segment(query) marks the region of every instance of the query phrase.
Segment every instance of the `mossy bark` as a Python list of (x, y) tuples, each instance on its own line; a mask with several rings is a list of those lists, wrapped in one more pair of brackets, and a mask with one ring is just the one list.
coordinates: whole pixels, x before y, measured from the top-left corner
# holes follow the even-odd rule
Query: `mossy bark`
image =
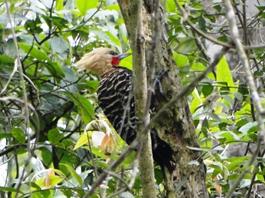
[[(161, 138), (169, 144), (174, 153), (173, 157), (175, 164), (175, 170), (173, 173), (167, 172), (167, 178), (166, 182), (167, 192), (167, 197), (185, 197), (189, 198), (198, 197), (207, 198), (208, 195), (205, 183), (205, 167), (200, 156), (200, 152), (189, 149), (191, 147), (198, 147), (197, 139), (190, 112), (186, 100), (178, 101), (165, 111), (159, 115), (159, 119), (156, 119), (153, 126), (156, 130)], [(163, 75), (160, 82), (163, 95), (159, 100), (158, 109), (163, 107), (173, 96), (178, 94), (181, 90), (180, 80), (177, 75), (175, 63), (172, 60), (172, 53), (169, 45), (168, 47), (166, 18), (163, 7), (157, 0), (143, 0), (143, 5), (141, 6), (142, 18), (142, 33), (141, 37), (145, 43), (145, 56), (148, 79), (150, 86), (158, 73)], [(129, 38), (133, 51), (136, 50), (137, 38), (140, 38), (136, 30), (137, 24), (137, 1), (123, 0), (118, 0), (127, 29)]]

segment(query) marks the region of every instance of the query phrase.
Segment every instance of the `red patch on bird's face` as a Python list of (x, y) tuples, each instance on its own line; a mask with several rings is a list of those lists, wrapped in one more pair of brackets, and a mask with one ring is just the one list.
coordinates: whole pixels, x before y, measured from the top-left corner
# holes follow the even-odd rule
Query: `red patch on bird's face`
[(113, 56), (112, 59), (111, 64), (114, 65), (114, 66), (119, 65), (120, 61), (119, 57), (117, 56)]

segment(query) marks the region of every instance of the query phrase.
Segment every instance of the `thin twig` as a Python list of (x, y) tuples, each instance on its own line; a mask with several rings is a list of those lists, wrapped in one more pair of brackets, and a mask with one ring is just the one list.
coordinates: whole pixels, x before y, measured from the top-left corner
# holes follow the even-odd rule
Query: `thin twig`
[(127, 189), (125, 186), (124, 188), (122, 188), (109, 196), (107, 198), (117, 197), (117, 195), (119, 195), (124, 192), (128, 190)]
[(20, 85), (22, 89), (22, 91), (24, 106), (23, 110), (24, 114), (24, 118), (25, 130), (27, 137), (27, 143), (28, 157), (25, 162), (23, 169), (17, 184), (16, 185), (16, 197), (18, 197), (21, 185), (23, 181), (26, 170), (26, 168), (29, 163), (32, 156), (32, 153), (34, 149), (35, 145), (34, 143), (33, 148), (31, 148), (30, 135), (29, 130), (28, 132), (29, 126), (29, 105), (27, 96), (26, 83), (24, 77), (23, 68), (20, 59), (18, 44), (14, 26), (16, 26), (15, 25), (11, 17), (9, 5), (9, 3), (5, 0), (5, 1), (7, 16), (8, 17), (12, 33), (14, 45), (15, 46), (16, 58), (15, 64), (17, 64), (18, 69), (20, 77)]
[(134, 150), (139, 146), (139, 144), (137, 140), (134, 140), (122, 153), (119, 157), (118, 159), (111, 163), (109, 167), (106, 170), (106, 172), (103, 172), (93, 184), (91, 188), (83, 197), (84, 198), (88, 198), (93, 195), (97, 187), (105, 180), (108, 175), (108, 172), (111, 171), (115, 170), (119, 165), (120, 164), (125, 160), (126, 156)]
[(8, 87), (9, 83), (10, 83), (14, 76), (17, 71), (18, 67), (17, 69), (17, 64), (14, 64), (14, 67), (12, 72), (9, 77), (7, 82), (2, 90), (1, 89), (0, 95), (1, 95), (5, 92)]
[(174, 0), (175, 3), (177, 7), (181, 13), (183, 17), (183, 22), (187, 23), (196, 33), (202, 36), (208, 40), (218, 45), (220, 45), (224, 47), (230, 48), (232, 47), (231, 45), (224, 42), (220, 41), (215, 38), (208, 35), (201, 30), (196, 27), (195, 26), (188, 18), (188, 14), (182, 6), (181, 7), (177, 0)]
[[(25, 60), (29, 57), (30, 54), (33, 49), (34, 45), (35, 42), (33, 42), (37, 39), (33, 40), (30, 48), (26, 54), (21, 61), (22, 63), (23, 64)], [(34, 36), (35, 36), (35, 35), (34, 34)]]
[(262, 119), (262, 115), (264, 112), (264, 110), (261, 103), (261, 100), (256, 87), (254, 78), (251, 71), (249, 63), (248, 58), (245, 52), (242, 44), (240, 40), (239, 31), (237, 27), (234, 10), (233, 9), (231, 2), (228, 0), (224, 0), (227, 10), (227, 19), (229, 22), (230, 27), (231, 31), (231, 36), (236, 47), (238, 51), (238, 55), (239, 55), (246, 72), (246, 76), (251, 92), (252, 98), (254, 102), (255, 107), (257, 111), (257, 117), (259, 117), (258, 121), (260, 129), (261, 134), (259, 134), (263, 137), (264, 137), (265, 129)]
[(78, 28), (83, 26), (87, 24), (86, 23), (92, 19), (100, 10), (103, 4), (103, 0), (101, 0), (100, 3), (95, 11), (89, 18), (85, 19), (83, 17), (83, 19), (78, 26), (76, 26), (67, 30), (62, 31), (64, 32), (67, 32), (78, 29)]
[(251, 196), (251, 193), (253, 186), (255, 183), (255, 179), (257, 174), (259, 170), (259, 168), (258, 163), (254, 168), (253, 173), (255, 174), (252, 175), (251, 182), (249, 186), (249, 187), (248, 191), (245, 197), (248, 198), (252, 197)]
[(103, 170), (103, 172), (106, 172), (107, 174), (116, 178), (120, 181), (125, 185), (126, 190), (130, 190), (130, 188), (127, 182), (128, 181), (126, 181), (119, 175), (112, 171)]

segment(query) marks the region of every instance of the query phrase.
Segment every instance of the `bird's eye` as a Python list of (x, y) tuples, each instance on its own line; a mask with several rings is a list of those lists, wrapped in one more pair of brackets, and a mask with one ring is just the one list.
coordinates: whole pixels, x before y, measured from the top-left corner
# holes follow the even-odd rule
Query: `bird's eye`
[(113, 55), (118, 55), (118, 53), (114, 51), (110, 51), (109, 54), (115, 56)]

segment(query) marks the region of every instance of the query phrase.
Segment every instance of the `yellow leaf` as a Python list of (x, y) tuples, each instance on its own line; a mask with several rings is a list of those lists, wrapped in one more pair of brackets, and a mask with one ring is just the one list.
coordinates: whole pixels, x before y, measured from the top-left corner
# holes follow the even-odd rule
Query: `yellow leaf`
[(89, 131), (85, 132), (81, 135), (76, 144), (74, 148), (74, 150), (75, 150), (86, 144), (88, 144), (89, 140), (90, 140), (92, 131)]

